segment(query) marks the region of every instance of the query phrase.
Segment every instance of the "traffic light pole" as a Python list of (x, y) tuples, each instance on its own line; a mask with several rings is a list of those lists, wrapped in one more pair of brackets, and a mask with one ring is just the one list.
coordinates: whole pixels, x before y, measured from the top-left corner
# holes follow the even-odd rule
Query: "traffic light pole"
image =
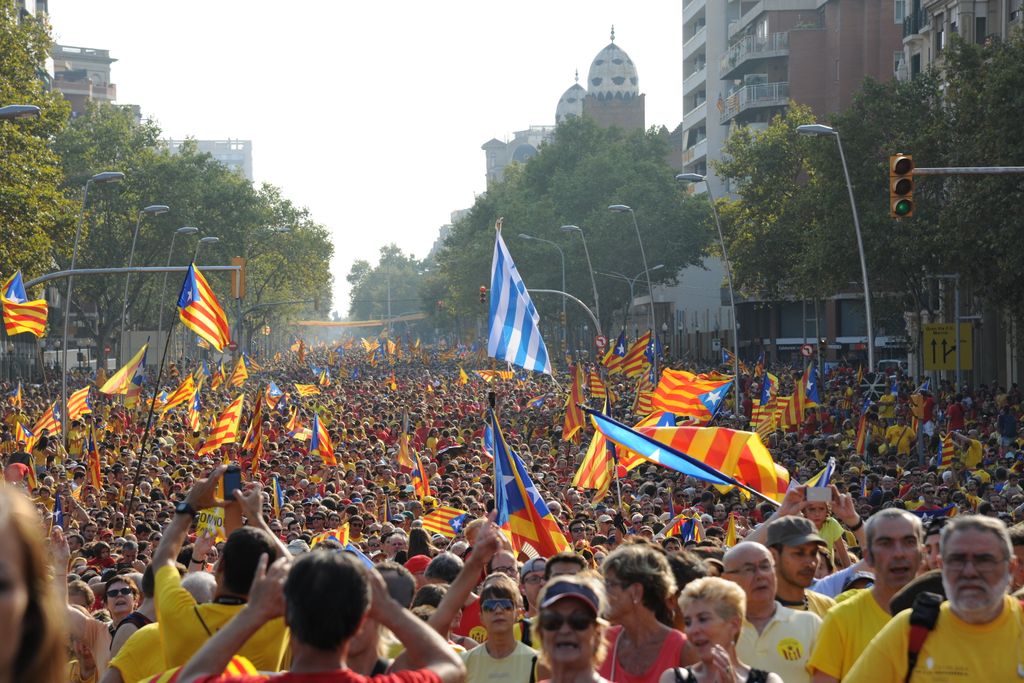
[(978, 175), (1001, 174), (1024, 174), (1024, 166), (981, 166), (977, 167), (917, 167), (913, 169), (913, 175)]

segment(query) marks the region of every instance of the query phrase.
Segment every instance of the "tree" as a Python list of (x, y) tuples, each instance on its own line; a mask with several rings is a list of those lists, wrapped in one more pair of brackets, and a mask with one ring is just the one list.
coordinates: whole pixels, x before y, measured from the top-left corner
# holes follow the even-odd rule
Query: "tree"
[[(619, 271), (631, 277), (643, 269), (631, 217), (608, 211), (610, 204), (625, 204), (633, 208), (651, 266), (662, 263), (665, 267), (651, 274), (653, 282), (674, 282), (674, 274), (685, 266), (699, 263), (711, 236), (712, 225), (706, 201), (687, 197), (675, 183), (673, 170), (665, 162), (667, 151), (663, 137), (656, 130), (629, 132), (616, 128), (603, 129), (585, 117), (569, 119), (557, 128), (552, 142), (541, 147), (539, 153), (524, 164), (507, 168), (504, 182), (494, 184), (477, 200), (465, 219), (457, 223), (438, 256), (438, 270), (429, 277), (425, 310), (437, 311), (437, 301), (444, 301), (443, 315), (479, 315), (478, 286), (489, 286), (495, 219), (504, 217), (503, 236), (528, 287), (532, 289), (561, 289), (561, 264), (558, 252), (545, 243), (518, 238), (520, 232), (559, 243), (566, 256), (566, 285), (570, 293), (592, 306), (591, 282), (580, 239), (559, 229), (564, 225), (578, 225), (584, 230), (594, 269)], [(604, 331), (610, 332), (611, 311), (629, 298), (621, 282), (599, 277), (598, 285)], [(540, 311), (554, 321), (562, 306), (558, 296), (539, 295), (533, 298)], [(570, 317), (579, 315), (570, 307)]]
[(0, 121), (0, 223), (3, 227), (3, 238), (0, 242), (0, 276), (5, 278), (20, 268), (27, 280), (51, 269), (53, 245), (69, 243), (73, 226), (75, 205), (60, 192), (63, 176), (58, 156), (48, 147), (49, 140), (65, 125), (70, 109), (59, 93), (46, 90), (43, 80), (50, 43), (47, 26), (34, 18), (21, 19), (18, 4), (12, 0), (0, 0), (0, 106), (11, 104), (29, 104), (39, 106), (42, 113), (38, 119)]
[[(347, 279), (351, 286), (349, 317), (356, 320), (383, 319), (395, 318), (422, 310), (422, 298), (421, 289), (424, 285), (426, 263), (406, 254), (393, 243), (381, 248), (377, 266), (371, 266), (366, 260), (357, 260), (350, 269)], [(403, 323), (402, 330), (417, 328)]]

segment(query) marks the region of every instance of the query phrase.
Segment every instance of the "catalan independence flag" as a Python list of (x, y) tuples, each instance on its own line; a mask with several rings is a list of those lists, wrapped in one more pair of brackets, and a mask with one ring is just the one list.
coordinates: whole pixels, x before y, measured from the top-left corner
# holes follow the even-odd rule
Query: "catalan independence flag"
[(161, 409), (165, 413), (169, 410), (189, 400), (195, 391), (196, 387), (195, 380), (191, 374), (187, 374), (179, 386), (168, 396)]
[(574, 365), (572, 369), (572, 382), (565, 407), (565, 413), (561, 441), (571, 441), (583, 427), (585, 418), (580, 405), (584, 402), (583, 391), (584, 376), (582, 368), (578, 365)]
[(622, 364), (627, 353), (628, 345), (624, 329), (620, 334), (615, 344), (608, 349), (601, 361), (611, 375), (622, 370)]
[(319, 455), (326, 466), (337, 466), (337, 462), (332, 444), (326, 427), (321, 421), (318, 414), (314, 413), (313, 423), (311, 431), (312, 435), (309, 448), (309, 455)]
[(209, 343), (218, 351), (222, 351), (230, 342), (230, 335), (226, 315), (205, 278), (194, 264), (190, 264), (178, 300), (179, 316), (183, 324)]
[(137, 377), (140, 378), (144, 376), (144, 369), (148, 344), (144, 344), (127, 364), (123, 366), (108, 379), (99, 390), (102, 393), (110, 395), (125, 395), (135, 386), (141, 386), (141, 381), (137, 381)]
[(431, 533), (438, 533), (453, 539), (462, 529), (468, 521), (468, 512), (452, 507), (442, 506), (428, 513), (422, 517), (422, 528)]
[(202, 407), (200, 390), (201, 384), (195, 386), (195, 388), (189, 403), (187, 411), (187, 419), (190, 430), (194, 433), (199, 432), (200, 428), (201, 411)]
[(569, 545), (519, 457), (508, 448), (493, 410), (490, 410), (488, 419), (493, 435), (495, 478), (495, 507), (497, 511), (496, 523), (507, 533), (516, 551), (524, 550), (529, 556), (531, 550), (541, 556), (549, 557), (568, 549)]
[(10, 405), (19, 409), (24, 409), (22, 384), (19, 380), (17, 387), (7, 395), (7, 400)]
[(59, 408), (56, 401), (39, 417), (30, 433), (37, 438), (43, 435), (47, 431), (51, 434), (58, 434), (61, 430), (61, 417)]
[(651, 342), (651, 332), (648, 331), (634, 342), (630, 347), (622, 361), (620, 367), (626, 376), (632, 378), (640, 376), (648, 367), (650, 363), (647, 355), (649, 346)]
[(82, 415), (92, 412), (92, 406), (89, 396), (91, 385), (86, 385), (85, 387), (71, 394), (68, 398), (67, 407), (68, 419), (72, 421), (79, 419)]
[(655, 410), (671, 412), (676, 415), (693, 417), (705, 423), (711, 420), (718, 410), (732, 383), (732, 378), (723, 379), (711, 379), (704, 375), (698, 375), (682, 370), (665, 369), (655, 391), (652, 403)]
[(236, 442), (238, 438), (239, 427), (244, 399), (244, 394), (240, 394), (220, 415), (210, 435), (197, 454), (204, 455), (215, 451), (224, 445)]
[(413, 451), (412, 456), (414, 464), (411, 475), (414, 491), (418, 499), (422, 500), (432, 495), (429, 482), (429, 478), (420, 456), (417, 452)]
[(296, 392), (299, 396), (306, 396), (319, 395), (321, 392), (317, 386), (313, 384), (303, 384), (295, 383), (294, 385)]
[(0, 296), (2, 300), (2, 314), (7, 335), (12, 335), (27, 332), (40, 338), (44, 335), (47, 322), (48, 308), (45, 299), (28, 300), (20, 269), (4, 282)]
[(248, 372), (243, 357), (240, 355), (230, 378), (228, 381), (228, 386), (237, 388), (243, 385), (248, 376)]

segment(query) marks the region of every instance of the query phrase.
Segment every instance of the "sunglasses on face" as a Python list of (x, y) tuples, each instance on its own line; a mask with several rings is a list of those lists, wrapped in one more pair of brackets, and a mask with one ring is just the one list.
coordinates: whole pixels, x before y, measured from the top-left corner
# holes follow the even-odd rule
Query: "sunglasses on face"
[(513, 601), (509, 599), (488, 599), (481, 602), (481, 610), (485, 612), (495, 612), (499, 610), (512, 611), (514, 607)]
[(107, 597), (110, 598), (121, 596), (127, 596), (132, 595), (132, 589), (127, 587), (124, 588), (108, 590), (106, 594)]
[(575, 631), (582, 631), (591, 627), (595, 622), (595, 617), (589, 613), (576, 611), (568, 615), (552, 611), (541, 612), (539, 616), (539, 624), (542, 629), (546, 631), (556, 631), (562, 628), (565, 623), (568, 623), (571, 629)]

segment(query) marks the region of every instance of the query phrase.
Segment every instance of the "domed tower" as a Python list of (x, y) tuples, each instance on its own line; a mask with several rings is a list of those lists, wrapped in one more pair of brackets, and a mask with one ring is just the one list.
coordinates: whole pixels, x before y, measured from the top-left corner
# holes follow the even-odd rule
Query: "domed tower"
[(587, 96), (587, 92), (579, 83), (579, 75), (577, 69), (574, 85), (567, 89), (560, 98), (556, 110), (555, 121), (556, 125), (570, 117), (580, 117), (583, 113), (583, 100)]
[(611, 28), (611, 43), (601, 50), (594, 59), (590, 68), (587, 81), (587, 94), (583, 102), (583, 114), (593, 119), (600, 125), (607, 127), (614, 125), (626, 129), (645, 128), (644, 95), (639, 92), (637, 69), (627, 53), (614, 43), (615, 37), (614, 27)]

